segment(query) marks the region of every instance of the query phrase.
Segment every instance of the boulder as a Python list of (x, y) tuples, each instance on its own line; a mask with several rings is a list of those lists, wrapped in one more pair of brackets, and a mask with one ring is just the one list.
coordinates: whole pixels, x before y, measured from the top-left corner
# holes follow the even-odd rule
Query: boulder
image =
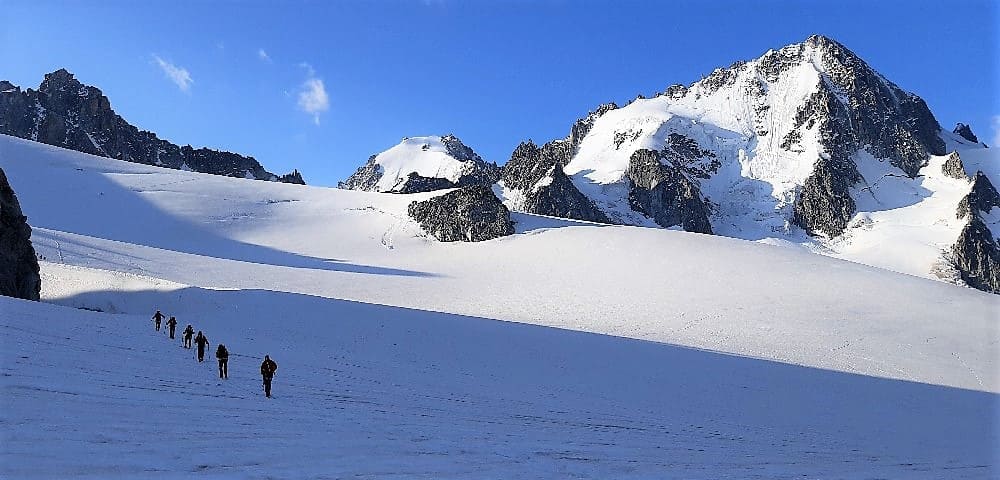
[(474, 242), (489, 240), (513, 234), (514, 230), (509, 211), (493, 193), (489, 186), (474, 185), (461, 188), (427, 200), (412, 202), (408, 208), (408, 215), (419, 223), (422, 229), (440, 241), (447, 242), (461, 241)]

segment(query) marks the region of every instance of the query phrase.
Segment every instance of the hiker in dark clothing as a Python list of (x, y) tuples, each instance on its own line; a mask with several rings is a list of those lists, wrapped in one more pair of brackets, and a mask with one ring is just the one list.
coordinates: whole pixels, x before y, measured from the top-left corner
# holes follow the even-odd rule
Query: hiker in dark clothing
[(158, 309), (155, 314), (154, 314), (152, 318), (154, 320), (155, 326), (155, 330), (160, 332), (161, 322), (164, 317), (164, 316)]
[(198, 355), (198, 362), (203, 362), (205, 349), (209, 343), (207, 339), (200, 330), (194, 340), (197, 345)]
[(217, 348), (216, 354), (219, 364), (219, 372), (220, 378), (228, 378), (228, 358), (229, 354), (227, 349), (223, 344), (219, 344)]
[(175, 317), (171, 316), (169, 320), (166, 323), (167, 328), (168, 326), (169, 332), (169, 338), (174, 340), (175, 336), (175, 330), (177, 323)]
[(183, 340), (184, 348), (192, 348), (192, 337), (194, 334), (193, 328), (189, 323), (183, 332)]
[(261, 365), (260, 369), (263, 380), (263, 384), (266, 397), (270, 398), (271, 394), (271, 383), (275, 372), (277, 368), (277, 364), (266, 355), (265, 358)]

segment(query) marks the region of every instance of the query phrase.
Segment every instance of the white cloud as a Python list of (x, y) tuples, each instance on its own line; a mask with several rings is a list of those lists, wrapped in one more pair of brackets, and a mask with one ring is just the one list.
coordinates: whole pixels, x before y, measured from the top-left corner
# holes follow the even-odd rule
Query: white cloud
[(190, 85), (194, 82), (189, 72), (185, 68), (177, 66), (163, 59), (157, 55), (153, 55), (154, 58), (158, 65), (163, 71), (167, 78), (177, 85), (180, 90), (186, 93), (190, 91)]
[(329, 99), (322, 79), (316, 77), (315, 71), (310, 64), (303, 63), (299, 65), (306, 69), (307, 77), (301, 86), (298, 93), (298, 108), (304, 112), (313, 116), (314, 124), (320, 125), (320, 115), (329, 109)]
[(268, 54), (263, 48), (259, 48), (257, 52), (259, 59), (263, 61), (268, 63), (272, 63), (272, 59), (271, 58)]

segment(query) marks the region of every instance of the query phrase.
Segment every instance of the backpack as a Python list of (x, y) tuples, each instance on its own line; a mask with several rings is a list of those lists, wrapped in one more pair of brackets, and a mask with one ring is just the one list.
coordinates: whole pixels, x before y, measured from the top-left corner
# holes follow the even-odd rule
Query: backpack
[(217, 347), (216, 357), (220, 359), (228, 359), (228, 351), (225, 346), (220, 344), (218, 348)]

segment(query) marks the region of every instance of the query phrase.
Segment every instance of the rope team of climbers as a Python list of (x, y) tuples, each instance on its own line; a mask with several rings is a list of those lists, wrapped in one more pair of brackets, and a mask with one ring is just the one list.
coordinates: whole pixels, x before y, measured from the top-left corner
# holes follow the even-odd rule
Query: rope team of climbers
[[(197, 362), (203, 362), (205, 351), (210, 343), (202, 331), (198, 331), (196, 337), (193, 326), (189, 323), (182, 332), (183, 348), (190, 349), (197, 345)], [(260, 368), (265, 396), (271, 398), (271, 387), (274, 374), (277, 369), (277, 364), (266, 354)], [(229, 353), (225, 345), (220, 343), (217, 347), (215, 355), (217, 359), (220, 379), (228, 379), (228, 363)], [(169, 334), (169, 339), (174, 339), (177, 320), (171, 315), (165, 324), (165, 333)], [(161, 325), (166, 316), (158, 309), (152, 317), (156, 332), (161, 331)]]

